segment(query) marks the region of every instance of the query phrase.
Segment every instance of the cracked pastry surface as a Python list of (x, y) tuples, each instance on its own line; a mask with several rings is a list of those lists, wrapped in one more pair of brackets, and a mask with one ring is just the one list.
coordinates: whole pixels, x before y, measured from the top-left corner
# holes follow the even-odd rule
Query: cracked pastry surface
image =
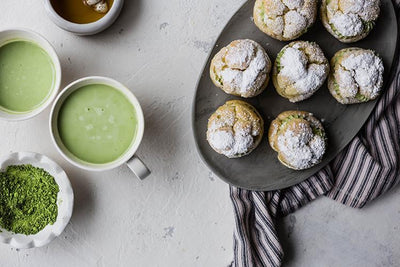
[(253, 13), (254, 22), (259, 29), (268, 35), (276, 39), (283, 41), (288, 41), (296, 39), (306, 32), (312, 26), (315, 21), (317, 12), (317, 0), (256, 0)]
[(271, 124), (268, 135), (270, 145), (278, 154), (278, 158), (281, 163), (287, 167), (296, 170), (301, 170), (310, 168), (321, 162), (326, 150), (327, 145), (325, 131), (320, 121), (314, 117), (311, 113), (303, 111), (285, 111), (279, 115)]
[(272, 78), (276, 91), (283, 97), (287, 98), (291, 102), (298, 102), (306, 99), (310, 97), (322, 86), (328, 75), (329, 71), (329, 63), (320, 47), (315, 42), (301, 41), (295, 41), (285, 46), (278, 54), (274, 64)]
[(380, 95), (383, 84), (383, 79), (384, 67), (382, 59), (373, 52), (375, 51), (358, 48), (346, 48), (337, 52), (331, 60), (331, 65), (332, 71), (328, 79), (328, 86), (330, 93), (334, 96), (337, 101), (343, 104), (352, 104), (365, 102), (376, 99)]
[(236, 158), (244, 156), (252, 152), (260, 143), (264, 132), (264, 123), (262, 118), (255, 108), (251, 105), (243, 101), (237, 100), (226, 101), (224, 105), (219, 107), (214, 114), (211, 115), (208, 122), (207, 139), (211, 147), (218, 153), (224, 155), (229, 158)]
[(366, 37), (374, 27), (375, 23), (379, 16), (380, 12), (380, 0), (323, 0), (320, 9), (321, 19), (326, 29), (336, 38), (340, 41), (345, 43), (356, 42)]
[(242, 40), (236, 40), (232, 42), (227, 46), (222, 48), (214, 57), (211, 62), (210, 69), (210, 76), (214, 84), (228, 94), (239, 96), (246, 98), (253, 97), (259, 94), (267, 87), (269, 80), (269, 75), (272, 63), (267, 53), (257, 42), (247, 39)]

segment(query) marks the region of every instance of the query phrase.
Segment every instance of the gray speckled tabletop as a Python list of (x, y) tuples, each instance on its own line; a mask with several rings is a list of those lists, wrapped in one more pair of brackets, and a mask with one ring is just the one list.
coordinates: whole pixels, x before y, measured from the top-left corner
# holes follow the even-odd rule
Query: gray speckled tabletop
[[(232, 260), (232, 233), (234, 221), (227, 185), (214, 176), (201, 161), (196, 151), (190, 128), (191, 102), (197, 80), (212, 45), (227, 21), (244, 2), (243, 0), (170, 0), (166, 1), (148, 0), (127, 0), (123, 13), (110, 29), (93, 37), (77, 37), (59, 29), (47, 18), (40, 1), (1, 0), (0, 28), (28, 27), (44, 35), (55, 47), (63, 67), (63, 85), (83, 76), (94, 75), (110, 76), (129, 86), (139, 99), (144, 109), (147, 125), (144, 140), (138, 153), (153, 171), (152, 176), (142, 182), (132, 177), (127, 168), (123, 167), (102, 173), (84, 172), (70, 165), (60, 156), (51, 142), (47, 126), (49, 109), (34, 119), (18, 123), (1, 122), (0, 155), (14, 151), (35, 151), (45, 154), (58, 162), (69, 174), (75, 193), (75, 209), (70, 223), (63, 234), (47, 247), (31, 250), (16, 250), (0, 244), (1, 266), (62, 266), (225, 266)], [(286, 253), (286, 266), (400, 266), (400, 207), (400, 187), (360, 211), (347, 208), (328, 199), (321, 198), (284, 219), (279, 223)]]

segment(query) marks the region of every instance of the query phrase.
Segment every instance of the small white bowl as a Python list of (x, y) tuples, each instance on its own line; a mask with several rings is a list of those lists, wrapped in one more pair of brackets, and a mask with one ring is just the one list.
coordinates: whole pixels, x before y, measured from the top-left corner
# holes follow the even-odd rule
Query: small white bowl
[(54, 9), (52, 5), (50, 0), (44, 0), (45, 9), (50, 19), (59, 27), (64, 30), (68, 31), (77, 35), (93, 35), (98, 33), (104, 30), (113, 24), (118, 17), (121, 11), (123, 6), (124, 0), (114, 0), (114, 1), (110, 9), (105, 16), (98, 20), (92, 23), (82, 24), (74, 23), (67, 20), (60, 16)]
[(45, 101), (39, 106), (35, 109), (28, 112), (8, 112), (0, 109), (0, 119), (11, 121), (19, 121), (29, 119), (37, 115), (47, 108), (55, 98), (60, 88), (62, 74), (60, 62), (58, 57), (52, 45), (43, 37), (39, 34), (31, 30), (20, 28), (14, 28), (16, 29), (11, 29), (0, 31), (0, 47), (13, 40), (21, 40), (28, 41), (34, 43), (43, 49), (49, 56), (54, 66), (55, 75), (55, 79), (53, 87), (50, 93)]
[(4, 229), (0, 228), (0, 242), (8, 244), (15, 248), (24, 249), (44, 246), (48, 244), (63, 232), (71, 217), (73, 209), (74, 196), (70, 182), (66, 174), (59, 165), (47, 157), (41, 154), (29, 152), (16, 152), (5, 157), (0, 160), (0, 170), (3, 171), (10, 165), (17, 165), (30, 164), (36, 167), (42, 168), (51, 174), (54, 178), (59, 187), (59, 192), (57, 197), (58, 213), (56, 222), (52, 225), (48, 225), (40, 232), (34, 235), (15, 234)]

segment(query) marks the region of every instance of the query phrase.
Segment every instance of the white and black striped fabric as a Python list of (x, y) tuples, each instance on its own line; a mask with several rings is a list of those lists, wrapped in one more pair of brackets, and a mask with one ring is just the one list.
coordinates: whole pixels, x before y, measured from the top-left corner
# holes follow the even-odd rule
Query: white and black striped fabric
[[(383, 194), (400, 182), (400, 76), (399, 55), (397, 55), (394, 65), (398, 68), (391, 78), (392, 83), (380, 100), (368, 121), (361, 131), (330, 165), (298, 185), (286, 189), (268, 192), (258, 192), (230, 187), (230, 193), (235, 215), (234, 246), (234, 260), (231, 266), (236, 267), (280, 266), (283, 258), (283, 251), (279, 241), (274, 223), (277, 216), (284, 216), (296, 210), (305, 204), (320, 196), (325, 195), (339, 202), (354, 208), (362, 208), (365, 204)], [(394, 0), (398, 20), (400, 15), (399, 10), (400, 0)]]

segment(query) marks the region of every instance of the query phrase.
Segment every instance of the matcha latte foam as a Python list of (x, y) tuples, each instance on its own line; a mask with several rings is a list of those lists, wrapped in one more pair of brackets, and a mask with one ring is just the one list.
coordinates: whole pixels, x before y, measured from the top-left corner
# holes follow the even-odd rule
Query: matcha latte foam
[(138, 123), (135, 108), (125, 95), (118, 90), (110, 86), (102, 84), (91, 84), (79, 88), (70, 94), (61, 105), (57, 120), (58, 130), (61, 141), (67, 150), (76, 157), (83, 161), (94, 164), (103, 164), (113, 162), (125, 154), (131, 146), (135, 139), (137, 133)]
[(32, 42), (23, 40), (13, 40), (1, 46), (0, 47), (0, 109), (12, 113), (27, 113), (37, 108), (47, 100), (53, 90), (55, 82), (55, 68), (51, 58), (44, 49)]

